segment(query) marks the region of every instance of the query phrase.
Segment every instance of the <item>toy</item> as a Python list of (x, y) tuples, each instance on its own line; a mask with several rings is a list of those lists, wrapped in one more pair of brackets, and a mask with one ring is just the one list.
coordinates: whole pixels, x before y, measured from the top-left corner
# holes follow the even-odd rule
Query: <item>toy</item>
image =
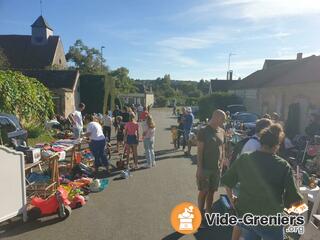
[(59, 186), (55, 194), (51, 196), (47, 199), (43, 199), (38, 197), (34, 197), (30, 203), (34, 206), (28, 212), (28, 219), (33, 220), (34, 220), (43, 216), (51, 215), (57, 213), (60, 219), (63, 220), (70, 216), (72, 210), (71, 209), (69, 205), (72, 203), (68, 200), (68, 193), (64, 188), (60, 187)]
[(84, 197), (78, 194), (74, 196), (72, 200), (70, 205), (71, 209), (79, 208), (86, 204), (86, 201)]

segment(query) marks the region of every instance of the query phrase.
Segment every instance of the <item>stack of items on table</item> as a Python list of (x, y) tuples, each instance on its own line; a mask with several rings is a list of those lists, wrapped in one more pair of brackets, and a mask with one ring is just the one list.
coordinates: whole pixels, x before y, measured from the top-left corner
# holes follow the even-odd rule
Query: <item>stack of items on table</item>
[[(72, 140), (64, 139), (51, 144), (38, 144), (37, 147), (41, 147), (41, 154), (43, 159), (47, 159), (55, 155), (59, 155), (59, 159), (58, 163), (59, 167), (59, 179), (58, 179), (56, 191), (52, 193), (49, 197), (45, 196), (33, 196), (31, 199), (28, 212), (30, 219), (35, 219), (39, 217), (56, 213), (60, 216), (58, 206), (64, 205), (63, 209), (68, 208), (72, 209), (80, 207), (84, 205), (88, 199), (87, 194), (94, 192), (99, 192), (105, 189), (108, 185), (108, 179), (95, 179), (93, 171), (90, 166), (94, 159), (92, 153), (87, 149), (76, 152), (72, 152), (76, 155), (72, 157), (72, 161), (75, 160), (73, 168), (69, 168), (70, 162), (66, 161), (65, 159), (67, 155), (66, 152), (71, 149), (76, 145), (80, 144), (79, 140)], [(27, 176), (28, 182), (38, 182), (36, 183), (50, 182), (51, 178), (50, 171), (44, 172), (39, 173), (33, 172)]]

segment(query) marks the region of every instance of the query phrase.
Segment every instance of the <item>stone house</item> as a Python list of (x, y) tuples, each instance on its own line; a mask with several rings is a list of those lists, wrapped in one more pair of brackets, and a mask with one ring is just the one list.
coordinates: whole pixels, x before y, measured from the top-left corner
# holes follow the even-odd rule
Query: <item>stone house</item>
[(80, 84), (79, 75), (80, 77), (79, 71), (75, 70), (25, 70), (21, 72), (26, 76), (36, 78), (40, 82), (46, 86), (51, 91), (55, 105), (55, 113), (62, 115), (66, 117), (75, 110), (75, 106), (78, 106), (80, 102)]
[(54, 36), (53, 31), (46, 21), (43, 16), (39, 16), (35, 22), (31, 26), (32, 35), (0, 35), (0, 48), (2, 48), (12, 70), (19, 69), (67, 69), (67, 63), (62, 43), (60, 36)]
[(286, 121), (288, 117), (289, 111), (296, 112), (295, 119), (297, 126), (297, 133), (303, 133), (309, 121), (309, 114), (315, 111), (319, 111), (320, 107), (320, 56), (311, 56), (303, 59), (300, 52), (295, 60), (266, 60), (262, 69), (251, 74), (238, 83), (234, 88), (233, 92), (242, 97), (249, 111), (255, 112), (260, 114), (276, 112), (280, 114), (281, 118)]
[(53, 99), (56, 105), (56, 113), (65, 116), (74, 111), (75, 107), (80, 102), (79, 80), (79, 72), (67, 70), (67, 63), (63, 46), (60, 36), (53, 35), (53, 30), (46, 21), (43, 16), (39, 16), (31, 26), (31, 35), (0, 35), (0, 47), (3, 51), (9, 63), (9, 68), (13, 70), (20, 71), (27, 76), (33, 77), (44, 84), (53, 94)]
[(119, 96), (118, 96), (123, 102), (124, 103), (128, 105), (133, 105), (131, 104), (137, 105), (141, 104), (144, 107), (153, 106), (154, 104), (154, 95), (151, 88), (151, 86), (149, 90), (145, 85), (140, 84), (136, 84), (137, 92), (138, 93), (133, 93), (119, 94)]

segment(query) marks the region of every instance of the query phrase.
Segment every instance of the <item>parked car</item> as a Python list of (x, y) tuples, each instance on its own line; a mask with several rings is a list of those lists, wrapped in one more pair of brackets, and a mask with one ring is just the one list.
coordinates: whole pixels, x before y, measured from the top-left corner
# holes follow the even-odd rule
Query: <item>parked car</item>
[(259, 118), (259, 115), (255, 114), (256, 113), (244, 112), (240, 112), (236, 113), (232, 116), (232, 120), (236, 129), (240, 129), (242, 125), (244, 130), (248, 133), (254, 133), (254, 132), (256, 126), (256, 122)]
[(245, 106), (240, 104), (236, 104), (232, 105), (228, 105), (226, 110), (229, 111), (231, 116), (232, 116), (236, 113), (241, 112), (246, 112), (247, 110)]
[(16, 116), (9, 114), (4, 113), (0, 113), (0, 143), (1, 145), (5, 145), (9, 147), (26, 146), (27, 135), (27, 131), (22, 128), (20, 123)]

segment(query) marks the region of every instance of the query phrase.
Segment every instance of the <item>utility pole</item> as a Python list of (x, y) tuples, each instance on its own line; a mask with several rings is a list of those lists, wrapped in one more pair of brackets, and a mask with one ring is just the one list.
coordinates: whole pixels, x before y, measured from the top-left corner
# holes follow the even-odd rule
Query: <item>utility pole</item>
[(42, 11), (43, 13), (42, 8), (42, 0), (40, 0), (40, 12), (42, 17)]
[(105, 47), (106, 46), (101, 46), (101, 73), (103, 69), (103, 50)]

